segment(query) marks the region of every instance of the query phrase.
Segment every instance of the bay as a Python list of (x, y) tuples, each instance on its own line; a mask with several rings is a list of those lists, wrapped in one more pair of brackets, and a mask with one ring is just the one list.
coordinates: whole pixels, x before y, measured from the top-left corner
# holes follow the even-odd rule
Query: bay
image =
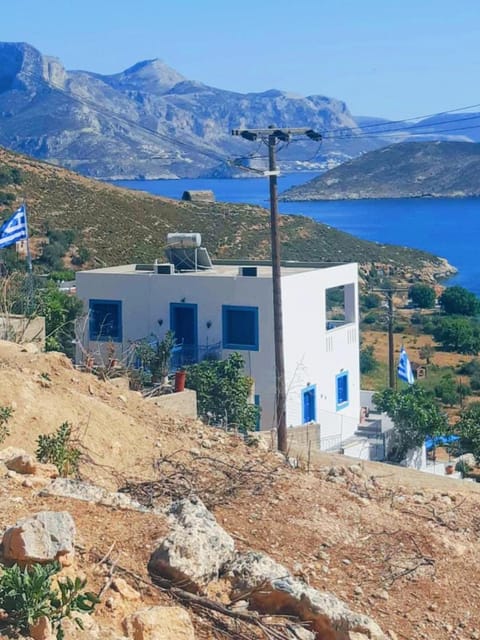
[[(318, 221), (367, 240), (400, 245), (425, 250), (446, 259), (460, 271), (448, 284), (459, 284), (480, 295), (480, 199), (476, 198), (458, 199), (396, 199), (302, 202), (279, 202), (280, 213), (306, 215)], [(180, 199), (184, 191), (189, 189), (200, 190), (208, 189), (214, 191), (217, 201), (255, 204), (269, 208), (268, 180), (261, 178), (246, 179), (192, 179), (137, 181), (115, 181), (117, 185), (168, 197)], [(279, 176), (279, 192), (297, 184), (305, 182), (318, 174), (298, 173)]]

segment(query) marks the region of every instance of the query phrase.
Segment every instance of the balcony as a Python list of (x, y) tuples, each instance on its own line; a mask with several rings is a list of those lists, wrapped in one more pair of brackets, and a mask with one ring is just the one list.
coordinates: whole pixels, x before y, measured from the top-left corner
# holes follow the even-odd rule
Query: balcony
[(198, 363), (207, 360), (217, 360), (221, 359), (222, 351), (220, 342), (209, 345), (188, 345), (180, 344), (174, 347), (170, 363), (170, 372), (172, 373), (189, 365)]

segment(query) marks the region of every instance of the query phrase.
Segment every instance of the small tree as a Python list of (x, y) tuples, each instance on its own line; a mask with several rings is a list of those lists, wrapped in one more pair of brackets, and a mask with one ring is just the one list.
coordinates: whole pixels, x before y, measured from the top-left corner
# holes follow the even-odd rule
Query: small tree
[(433, 288), (425, 284), (418, 283), (409, 288), (409, 296), (413, 304), (421, 308), (429, 309), (427, 308), (433, 308), (435, 302), (435, 292)]
[(434, 352), (434, 348), (430, 344), (426, 344), (419, 348), (419, 355), (422, 359), (426, 361), (426, 364), (430, 364), (432, 356), (433, 356)]
[(373, 401), (379, 411), (386, 412), (395, 424), (392, 458), (398, 461), (403, 460), (408, 450), (422, 445), (427, 437), (443, 434), (448, 428), (447, 418), (433, 398), (422, 386), (415, 384), (399, 391), (388, 388), (378, 393), (374, 394)]
[(59, 472), (60, 476), (65, 477), (72, 475), (78, 475), (81, 452), (72, 441), (72, 427), (68, 422), (64, 422), (57, 430), (54, 434), (49, 435), (43, 434), (39, 435), (37, 439), (37, 445), (36, 456), (39, 461), (43, 463), (51, 463), (55, 464)]
[(361, 349), (360, 354), (360, 372), (363, 374), (371, 373), (373, 371), (378, 367), (378, 362), (375, 358), (374, 353), (374, 349), (373, 345), (371, 345)]
[(207, 360), (187, 367), (187, 386), (197, 392), (197, 402), (199, 413), (204, 420), (211, 421), (215, 424), (224, 424), (236, 426), (243, 431), (249, 431), (255, 429), (259, 414), (259, 407), (248, 403), (252, 382), (243, 372), (244, 362), (240, 354), (234, 352), (225, 360)]
[(439, 302), (446, 314), (452, 314), (468, 316), (474, 316), (478, 314), (480, 309), (480, 301), (475, 295), (475, 294), (460, 286), (454, 286), (450, 287), (447, 287), (439, 298)]
[(476, 402), (471, 404), (460, 414), (460, 420), (456, 423), (455, 428), (461, 439), (461, 445), (463, 449), (472, 453), (475, 457), (477, 461), (480, 461), (480, 403)]
[(433, 336), (437, 341), (441, 343), (444, 349), (464, 354), (477, 354), (480, 349), (480, 333), (478, 325), (468, 318), (458, 317), (447, 317), (437, 323), (433, 329)]

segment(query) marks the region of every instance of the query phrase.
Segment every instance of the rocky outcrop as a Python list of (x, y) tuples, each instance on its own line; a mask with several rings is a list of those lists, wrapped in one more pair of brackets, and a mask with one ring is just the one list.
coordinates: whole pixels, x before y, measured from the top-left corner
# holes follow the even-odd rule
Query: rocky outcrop
[(5, 531), (2, 542), (4, 560), (8, 562), (17, 563), (22, 566), (34, 563), (46, 563), (58, 561), (65, 566), (69, 565), (73, 561), (74, 551), (75, 526), (72, 516), (67, 512), (42, 511), (32, 516), (19, 520), (16, 524)]
[(139, 610), (124, 620), (123, 627), (129, 638), (133, 640), (195, 640), (195, 636), (193, 626), (189, 616), (186, 610), (176, 606), (169, 607), (163, 606), (153, 606)]
[(217, 523), (214, 517), (207, 509), (200, 499), (193, 497), (173, 503), (170, 512), (172, 527), (168, 536), (153, 553), (148, 564), (148, 570), (153, 579), (157, 577), (167, 579), (187, 590), (197, 592), (212, 580), (217, 579), (223, 567), (234, 558), (234, 541)]
[(218, 578), (221, 573), (230, 582), (234, 601), (247, 601), (250, 608), (264, 614), (291, 616), (300, 620), (321, 640), (387, 640), (379, 626), (368, 617), (351, 611), (346, 604), (329, 593), (318, 591), (292, 575), (289, 570), (262, 553), (254, 552), (235, 554), (233, 539), (216, 523), (213, 516), (197, 498), (173, 502), (171, 509), (172, 530), (151, 557), (148, 567), (152, 579), (163, 578), (185, 590), (198, 591), (210, 581)]
[(251, 607), (260, 612), (290, 615), (294, 615), (306, 622), (318, 633), (322, 631), (323, 637), (335, 640), (350, 640), (354, 633), (357, 640), (384, 640), (385, 636), (375, 622), (366, 616), (352, 612), (346, 604), (331, 594), (314, 589), (292, 575), (286, 568), (263, 553), (251, 552), (238, 556), (228, 569), (236, 597), (240, 594), (247, 594)]

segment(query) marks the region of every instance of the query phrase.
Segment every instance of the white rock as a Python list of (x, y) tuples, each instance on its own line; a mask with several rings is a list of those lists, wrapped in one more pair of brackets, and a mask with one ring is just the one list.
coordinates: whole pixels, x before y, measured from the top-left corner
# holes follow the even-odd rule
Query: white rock
[(5, 532), (2, 540), (4, 560), (17, 562), (23, 565), (36, 562), (45, 563), (58, 560), (63, 564), (69, 564), (74, 554), (75, 525), (72, 516), (67, 512), (60, 512), (44, 511), (19, 521)]
[(190, 499), (184, 499), (173, 503), (169, 512), (173, 525), (169, 534), (151, 556), (148, 566), (149, 572), (153, 579), (157, 576), (176, 582), (182, 583), (183, 587), (196, 591), (210, 581), (217, 578), (222, 568), (229, 562), (233, 560), (234, 554), (234, 541), (217, 523), (214, 517), (200, 500), (194, 497)]

